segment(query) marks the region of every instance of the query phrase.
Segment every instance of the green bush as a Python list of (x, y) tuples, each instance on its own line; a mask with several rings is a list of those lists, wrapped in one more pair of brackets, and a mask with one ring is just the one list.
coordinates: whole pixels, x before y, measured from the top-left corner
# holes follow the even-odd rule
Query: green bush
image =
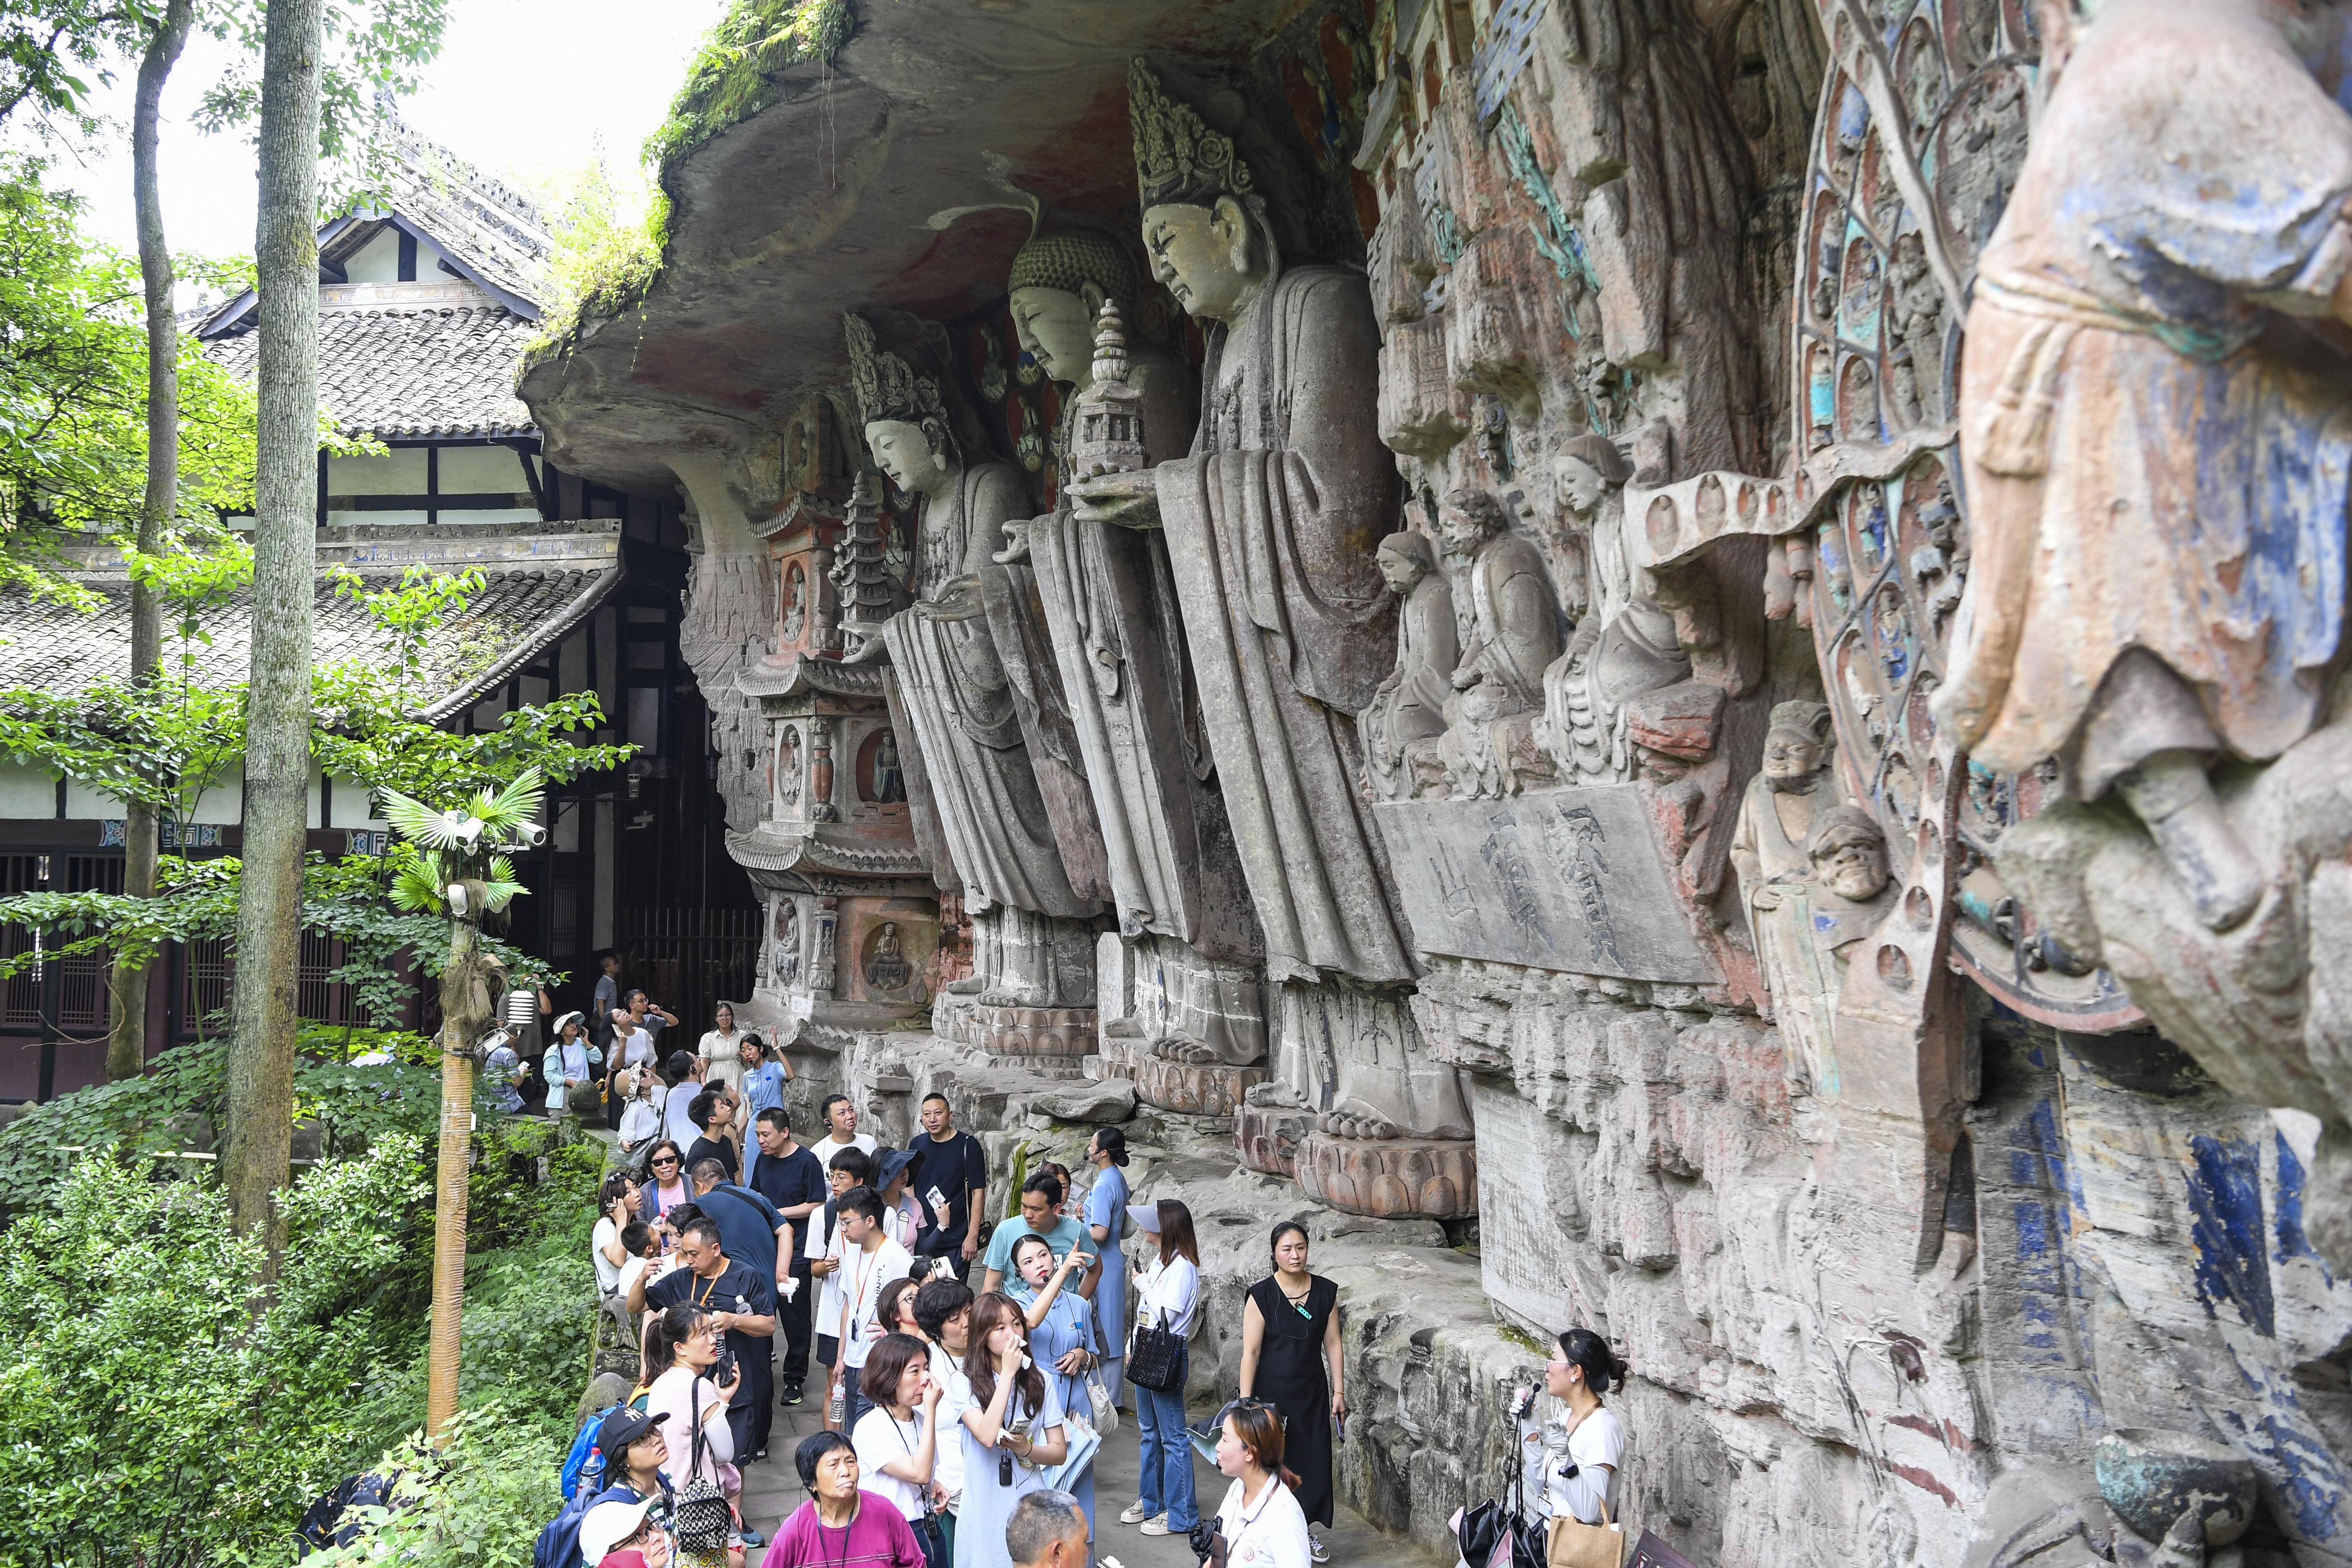
[(354, 1544), (308, 1558), (306, 1568), (369, 1568), (397, 1563), (402, 1568), (528, 1568), (540, 1527), (561, 1507), (557, 1458), (540, 1420), (504, 1403), (491, 1402), (462, 1409), (445, 1432), (445, 1446), (431, 1451), (415, 1436), (385, 1457), (385, 1467), (399, 1470), (390, 1508), (362, 1510), (369, 1528)]
[(380, 1451), (383, 1435), (353, 1426), (354, 1394), (372, 1357), (363, 1319), (342, 1310), (403, 1251), (407, 1214), (423, 1194), (420, 1147), (413, 1138), (384, 1137), (365, 1160), (331, 1164), (303, 1180), (287, 1198), (289, 1244), (274, 1290), (267, 1286), (262, 1248), (234, 1235), (218, 1193), (175, 1172), (91, 1156), (72, 1166), (51, 1210), (27, 1213), (0, 1236), (0, 1339), (11, 1358), (0, 1367), (0, 1562), (182, 1568), (277, 1559), (307, 1503), (350, 1469), (353, 1455)]

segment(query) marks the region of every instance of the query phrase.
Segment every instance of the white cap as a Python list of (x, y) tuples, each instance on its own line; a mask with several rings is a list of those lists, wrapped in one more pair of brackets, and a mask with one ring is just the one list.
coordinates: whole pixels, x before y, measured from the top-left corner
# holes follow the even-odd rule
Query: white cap
[(623, 1542), (636, 1533), (653, 1505), (654, 1499), (647, 1499), (635, 1503), (626, 1503), (616, 1500), (596, 1503), (583, 1514), (579, 1535), (582, 1555), (589, 1568), (593, 1568)]
[(1127, 1213), (1131, 1223), (1139, 1232), (1156, 1235), (1160, 1233), (1160, 1226), (1158, 1204), (1127, 1205)]

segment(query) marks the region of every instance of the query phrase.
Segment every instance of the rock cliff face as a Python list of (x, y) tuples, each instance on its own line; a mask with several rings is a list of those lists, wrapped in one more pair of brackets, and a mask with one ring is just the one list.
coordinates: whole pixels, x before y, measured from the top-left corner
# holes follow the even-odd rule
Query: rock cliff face
[(754, 113), (672, 148), (669, 251), (628, 311), (585, 319), (522, 383), (558, 461), (615, 484), (688, 483), (701, 522), (694, 667), (724, 685), (743, 858), (775, 900), (776, 946), (761, 994), (813, 1090), (843, 1086), (898, 1141), (936, 1087), (1011, 1176), (1123, 1122), (1140, 1195), (1181, 1195), (1198, 1217), (1212, 1294), (1192, 1391), (1202, 1405), (1233, 1389), (1241, 1304), (1276, 1218), (1302, 1217), (1340, 1300), (1357, 1411), (1339, 1466), (1347, 1501), (1432, 1548), (1454, 1508), (1500, 1489), (1511, 1400), (1568, 1326), (1596, 1329), (1631, 1363), (1622, 1517), (1705, 1564), (2350, 1563), (2352, 1137), (2337, 993), (2352, 816), (2337, 713), (2351, 374), (2336, 346), (2352, 301), (2352, 131), (2321, 43), (2251, 0), (1411, 0), (1116, 6), (1030, 0), (971, 13), (831, 6), (821, 58), (778, 64)]

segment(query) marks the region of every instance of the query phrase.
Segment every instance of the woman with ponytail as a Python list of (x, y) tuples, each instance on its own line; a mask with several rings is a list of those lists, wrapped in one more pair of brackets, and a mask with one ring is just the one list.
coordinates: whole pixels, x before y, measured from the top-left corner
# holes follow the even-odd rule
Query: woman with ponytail
[(1284, 1466), (1285, 1438), (1282, 1415), (1272, 1405), (1244, 1396), (1225, 1406), (1220, 1416), (1221, 1434), (1214, 1452), (1219, 1471), (1234, 1479), (1216, 1514), (1216, 1541), (1203, 1563), (1217, 1568), (1311, 1568), (1314, 1558), (1306, 1516), (1297, 1497), (1299, 1477)]
[[(1529, 1468), (1525, 1494), (1545, 1516), (1572, 1518), (1588, 1525), (1616, 1518), (1612, 1490), (1627, 1440), (1617, 1415), (1603, 1404), (1602, 1395), (1623, 1385), (1629, 1369), (1600, 1335), (1580, 1327), (1561, 1333), (1546, 1371), (1545, 1389), (1565, 1407), (1524, 1437)], [(1522, 1421), (1532, 1404), (1532, 1388), (1519, 1408)]]

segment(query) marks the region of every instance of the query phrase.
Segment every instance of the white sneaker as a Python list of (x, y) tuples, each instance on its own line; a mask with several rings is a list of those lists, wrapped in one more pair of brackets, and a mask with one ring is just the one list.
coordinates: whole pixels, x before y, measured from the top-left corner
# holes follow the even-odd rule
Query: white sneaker
[(1139, 1500), (1124, 1510), (1119, 1516), (1119, 1523), (1130, 1525), (1140, 1524), (1151, 1516)]
[(1167, 1521), (1167, 1516), (1164, 1512), (1147, 1521), (1141, 1524), (1139, 1532), (1146, 1536), (1165, 1536), (1171, 1534), (1171, 1531)]

